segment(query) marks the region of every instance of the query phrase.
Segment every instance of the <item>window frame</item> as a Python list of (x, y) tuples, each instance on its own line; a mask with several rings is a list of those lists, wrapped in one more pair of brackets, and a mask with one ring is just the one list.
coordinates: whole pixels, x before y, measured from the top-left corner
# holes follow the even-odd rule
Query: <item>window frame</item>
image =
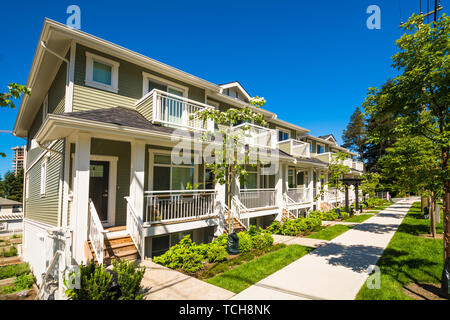
[(45, 197), (47, 189), (47, 185), (48, 169), (48, 160), (49, 156), (47, 154), (43, 159), (40, 166), (40, 195), (41, 197)]
[[(94, 54), (90, 52), (86, 52), (86, 64), (85, 81), (85, 85), (99, 89), (109, 91), (114, 93), (118, 93), (119, 88), (118, 87), (119, 69), (120, 63), (116, 61)], [(94, 61), (103, 64), (107, 65), (111, 67), (111, 86), (94, 80), (93, 79), (94, 66), (93, 68)]]
[[(325, 144), (317, 142), (316, 143), (316, 154), (321, 154), (325, 153)], [(323, 152), (319, 153), (318, 151), (317, 153), (318, 149), (319, 146), (322, 146), (323, 150)]]
[(166, 88), (169, 89), (169, 88), (183, 92), (183, 96), (184, 98), (188, 98), (189, 89), (188, 87), (160, 77), (151, 74), (146, 72), (142, 72), (143, 81), (142, 90), (142, 97), (149, 93), (149, 83), (150, 79), (151, 81), (168, 87)]
[[(278, 127), (276, 128), (277, 134), (277, 141), (279, 142), (283, 141), (287, 141), (287, 140), (291, 139), (291, 132), (288, 130)], [(279, 140), (280, 136), (280, 132), (285, 133), (283, 134), (287, 134), (287, 139), (281, 140)]]

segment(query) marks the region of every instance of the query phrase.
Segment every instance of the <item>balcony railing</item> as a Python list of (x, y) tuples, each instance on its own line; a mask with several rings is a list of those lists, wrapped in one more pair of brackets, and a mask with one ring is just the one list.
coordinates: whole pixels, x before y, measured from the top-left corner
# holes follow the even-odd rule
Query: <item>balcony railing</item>
[(235, 126), (230, 129), (230, 134), (236, 135), (236, 136), (241, 138), (242, 143), (246, 145), (262, 148), (272, 148), (272, 149), (276, 147), (277, 138), (275, 130), (263, 127), (250, 123), (242, 123), (242, 124)]
[(309, 202), (310, 196), (310, 189), (308, 188), (289, 188), (287, 191), (287, 196), (291, 199), (296, 203), (304, 203)]
[(308, 143), (293, 139), (287, 139), (289, 140), (279, 141), (278, 144), (278, 148), (283, 151), (295, 157), (304, 157), (309, 158), (310, 156), (310, 147), (309, 143)]
[(204, 131), (208, 130), (213, 131), (214, 125), (211, 120), (200, 120), (196, 112), (209, 108), (214, 108), (214, 107), (189, 99), (156, 89), (153, 89), (136, 103), (136, 109), (149, 120), (156, 123), (197, 130)]
[(258, 209), (268, 207), (276, 207), (276, 189), (241, 189), (239, 195), (239, 199), (242, 204), (248, 209)]
[(364, 166), (363, 162), (358, 161), (354, 161), (353, 164), (353, 168), (359, 171), (363, 171), (364, 170)]
[(157, 223), (162, 223), (187, 220), (199, 218), (206, 218), (214, 215), (215, 198), (216, 194), (215, 190), (177, 190), (175, 191), (149, 191), (145, 192), (145, 217), (144, 222), (152, 224)]

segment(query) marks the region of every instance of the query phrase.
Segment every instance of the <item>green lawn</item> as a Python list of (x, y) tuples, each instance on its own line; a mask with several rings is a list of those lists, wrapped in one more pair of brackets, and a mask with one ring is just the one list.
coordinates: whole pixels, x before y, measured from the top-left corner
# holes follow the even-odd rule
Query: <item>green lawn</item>
[[(413, 299), (403, 293), (403, 287), (413, 282), (439, 284), (443, 267), (443, 239), (430, 239), (417, 237), (418, 234), (425, 234), (429, 232), (429, 220), (421, 219), (422, 215), (420, 211), (420, 202), (416, 202), (411, 208), (381, 257), (377, 264), (380, 268), (381, 272), (381, 288), (369, 290), (366, 285), (361, 288), (356, 298), (359, 300), (383, 300), (406, 299)], [(441, 217), (441, 223), (437, 225), (437, 232), (443, 233), (442, 223), (443, 219)]]
[(241, 265), (233, 269), (229, 270), (218, 276), (205, 280), (209, 283), (223, 288), (233, 292), (238, 293), (264, 278), (286, 266), (296, 260), (312, 251), (314, 249), (296, 245), (291, 245), (284, 248), (265, 255)]
[(360, 215), (354, 216), (345, 220), (345, 222), (349, 222), (360, 223), (374, 216), (371, 214), (362, 214)]
[(351, 229), (354, 226), (336, 224), (338, 225), (327, 227), (317, 232), (310, 235), (306, 236), (306, 238), (320, 239), (327, 240), (331, 240), (343, 233)]

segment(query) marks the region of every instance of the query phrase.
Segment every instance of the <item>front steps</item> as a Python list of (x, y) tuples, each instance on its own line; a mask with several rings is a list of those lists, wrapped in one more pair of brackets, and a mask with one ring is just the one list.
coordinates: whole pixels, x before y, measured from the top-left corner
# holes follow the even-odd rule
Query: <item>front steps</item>
[[(115, 228), (106, 229), (106, 231), (110, 231), (106, 235), (104, 243), (104, 247), (103, 264), (108, 265), (112, 264), (113, 259), (117, 259), (130, 261), (134, 261), (139, 258), (139, 254), (129, 234), (123, 232), (123, 228), (113, 227)], [(88, 263), (93, 260), (97, 265), (98, 263), (97, 259), (91, 243), (88, 239), (85, 244), (85, 250), (87, 257), (87, 261)]]
[[(232, 232), (236, 232), (236, 233), (247, 230), (246, 229), (245, 226), (237, 219), (236, 218), (232, 218)], [(225, 222), (225, 228), (228, 234), (232, 233), (228, 231), (228, 219), (226, 219)]]

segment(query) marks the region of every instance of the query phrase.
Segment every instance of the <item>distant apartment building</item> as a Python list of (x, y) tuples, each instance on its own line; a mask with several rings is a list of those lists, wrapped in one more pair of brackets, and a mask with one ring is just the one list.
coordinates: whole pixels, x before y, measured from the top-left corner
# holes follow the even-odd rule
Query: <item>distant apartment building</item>
[(13, 158), (12, 163), (13, 171), (17, 176), (18, 171), (24, 167), (24, 156), (25, 146), (20, 146), (22, 147), (17, 146), (13, 148), (12, 147), (13, 153)]

